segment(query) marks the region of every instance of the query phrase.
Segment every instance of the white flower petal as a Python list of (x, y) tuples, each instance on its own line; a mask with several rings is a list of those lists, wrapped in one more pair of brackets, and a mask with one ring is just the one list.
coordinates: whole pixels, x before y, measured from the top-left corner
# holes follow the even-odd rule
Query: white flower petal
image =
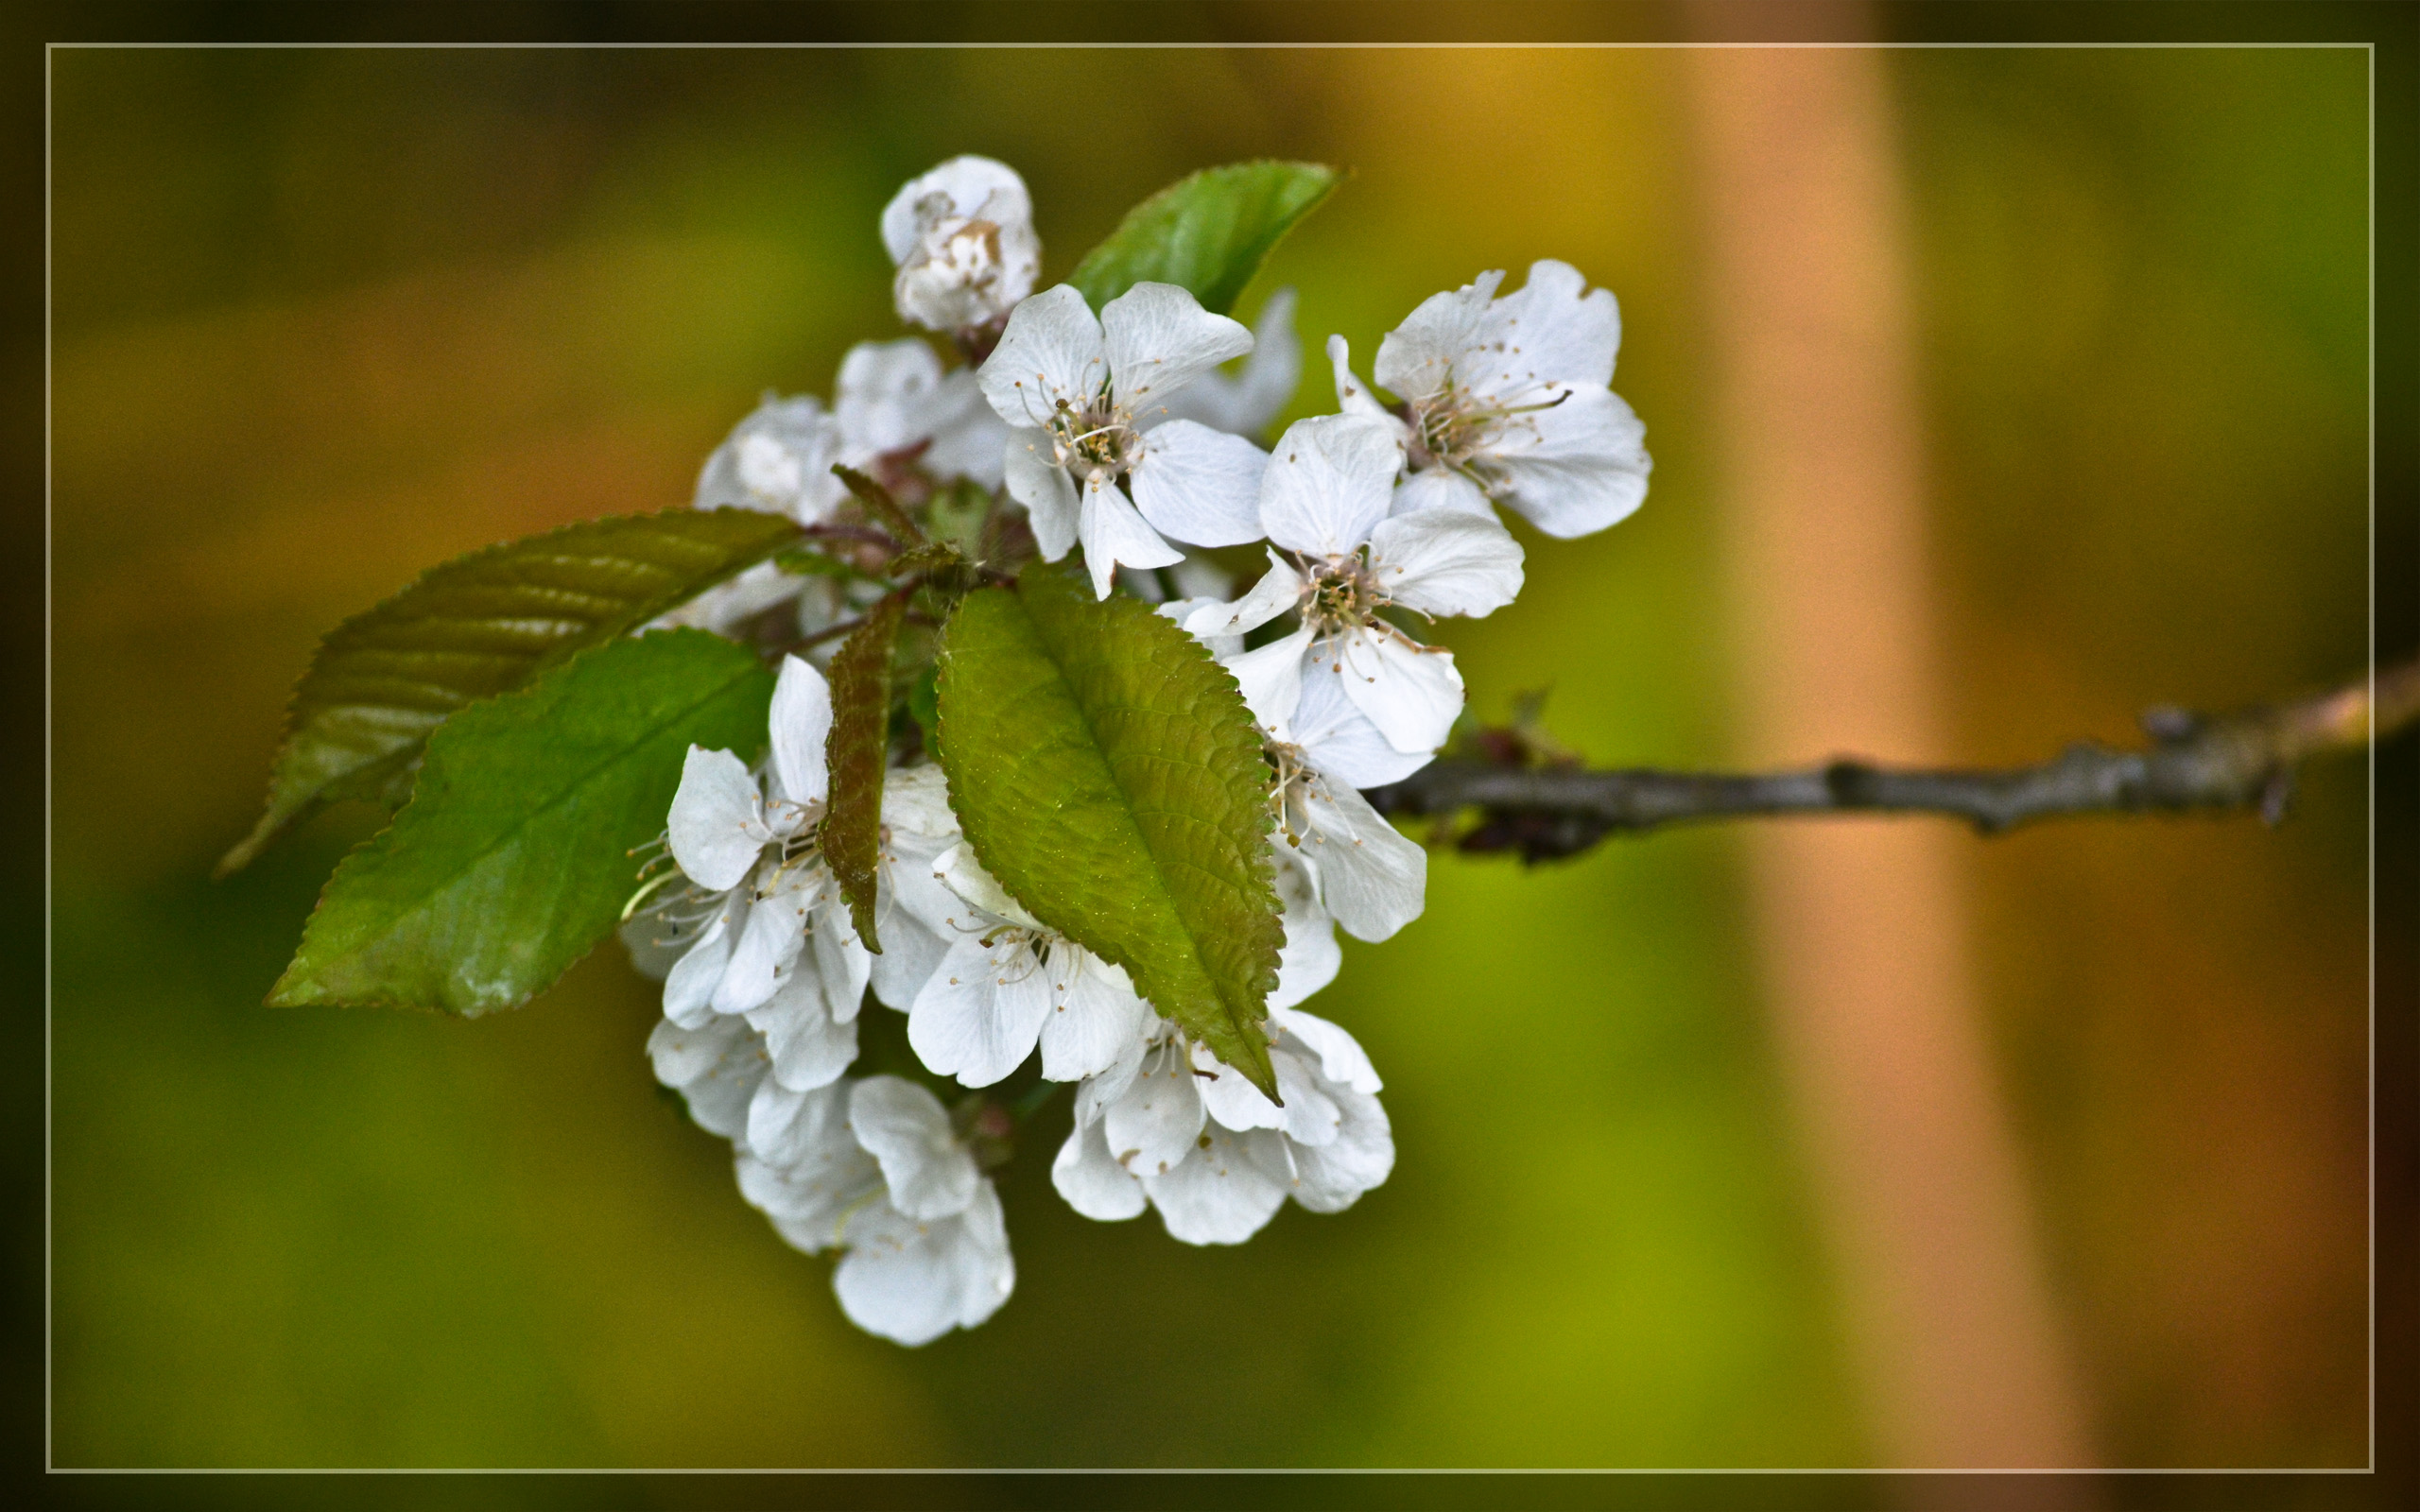
[(1152, 1051), (1124, 1093), (1107, 1108), (1103, 1120), (1109, 1150), (1121, 1164), (1138, 1176), (1150, 1177), (1174, 1167), (1191, 1149), (1203, 1125), (1204, 1109), (1188, 1059), (1170, 1046)]
[(772, 1078), (784, 1087), (804, 1091), (836, 1083), (857, 1056), (857, 1029), (855, 1018), (837, 1022), (826, 1005), (820, 983), (811, 971), (791, 971), (768, 1002), (747, 1014), (747, 1022), (765, 1035), (766, 1048), (772, 1060)]
[(983, 912), (1028, 930), (1039, 931), (1044, 928), (977, 859), (972, 847), (962, 841), (936, 858), (931, 865), (934, 876), (962, 902)]
[[(1302, 347), (1292, 325), (1297, 295), (1291, 287), (1281, 287), (1269, 296), (1253, 326), (1253, 346), (1240, 372), (1233, 378), (1219, 371), (1205, 372), (1172, 396), (1165, 391), (1155, 396), (1152, 408), (1171, 419), (1190, 419), (1236, 436), (1253, 436), (1264, 432), (1291, 401), (1301, 381)], [(1148, 423), (1150, 417), (1138, 417), (1138, 423)]]
[[(890, 906), (879, 915), (878, 934), (884, 949), (870, 959), (870, 984), (877, 1000), (895, 1008), (906, 1009), (941, 967), (954, 939), (936, 933), (907, 906)], [(878, 908), (899, 872), (888, 868), (878, 878)], [(917, 862), (904, 868), (905, 875), (929, 874), (929, 863)]]
[(904, 187), (886, 208), (882, 219), (884, 237), (897, 269), (893, 301), (903, 320), (933, 330), (953, 331), (980, 326), (1011, 311), (1031, 289), (1039, 271), (1040, 244), (1032, 227), (1029, 197), (1013, 171), (988, 159), (963, 157), (945, 163)]
[(1300, 1009), (1287, 1008), (1270, 1013), (1270, 1027), (1273, 1034), (1297, 1042), (1317, 1058), (1322, 1077), (1363, 1094), (1376, 1094), (1383, 1085), (1366, 1053), (1350, 1033), (1338, 1024)]
[(1451, 386), (1483, 342), (1489, 304), (1504, 275), (1498, 270), (1483, 273), (1470, 284), (1427, 298), (1380, 345), (1373, 370), (1377, 383), (1408, 401), (1431, 396)]
[(1054, 1160), (1051, 1175), (1054, 1187), (1074, 1211), (1096, 1221), (1120, 1221), (1137, 1216), (1148, 1203), (1141, 1182), (1111, 1156), (1102, 1128), (1097, 1122), (1075, 1127)]
[(1432, 509), (1380, 521), (1371, 535), (1372, 569), (1383, 591), (1398, 604), (1431, 616), (1462, 615), (1481, 617), (1512, 601), (1522, 586), (1524, 552), (1516, 541), (1493, 516)]
[(620, 923), (616, 933), (625, 945), (635, 971), (660, 984), (668, 978), (670, 970), (688, 952), (693, 940), (682, 936), (661, 913), (645, 910)]
[(1372, 528), (1386, 517), (1402, 455), (1399, 434), (1391, 423), (1361, 416), (1337, 415), (1296, 421), (1281, 438), (1262, 476), (1259, 502), (1261, 522), (1270, 540), (1284, 548), (1323, 557), (1348, 553), (1366, 541)]
[(1023, 301), (1010, 315), (998, 345), (977, 372), (982, 393), (998, 416), (1012, 427), (1046, 427), (1062, 403), (1080, 411), (1093, 403), (1108, 375), (1100, 326), (1079, 291), (1064, 284)]
[(1608, 527), (1638, 509), (1646, 494), (1652, 463), (1643, 446), (1644, 427), (1625, 401), (1603, 387), (1571, 388), (1559, 404), (1528, 417), (1529, 425), (1508, 427), (1487, 456), (1498, 478), (1498, 496), (1549, 535), (1567, 540)]
[(1299, 862), (1292, 848), (1280, 841), (1276, 844), (1277, 865), (1274, 880), (1283, 909), (1282, 920), (1285, 934), (1276, 987), (1266, 1002), (1271, 1012), (1302, 1002), (1332, 982), (1340, 968), (1341, 953), (1336, 941), (1332, 918), (1318, 901), (1315, 877)]
[(1432, 752), (1442, 746), (1464, 702), (1463, 686), (1450, 653), (1441, 648), (1417, 646), (1388, 631), (1359, 628), (1314, 648), (1308, 677), (1337, 676), (1345, 694), (1397, 750), (1409, 754)]
[(1493, 367), (1473, 369), (1464, 379), (1481, 393), (1521, 397), (1541, 384), (1609, 386), (1620, 339), (1620, 318), (1616, 298), (1608, 290), (1586, 291), (1584, 277), (1567, 263), (1542, 259), (1530, 266), (1524, 287), (1493, 302), (1479, 331)]
[(695, 941), (667, 972), (663, 1001), (666, 1017), (685, 1026), (698, 1026), (713, 1016), (712, 999), (731, 958), (750, 903), (744, 890), (735, 888), (725, 894)]
[[(1239, 1072), (1217, 1059), (1206, 1048), (1198, 1044), (1191, 1046), (1191, 1063), (1204, 1109), (1212, 1125), (1230, 1130), (1279, 1127), (1286, 1121), (1287, 1111), (1269, 1099)], [(1293, 1090), (1281, 1084), (1281, 1094), (1291, 1100)]]
[(917, 458), (924, 468), (938, 479), (971, 478), (988, 488), (997, 488), (1003, 481), (1004, 444), (1010, 430), (984, 399), (975, 370), (961, 368), (947, 374), (934, 392), (923, 424), (930, 442)]
[(705, 750), (694, 745), (688, 748), (681, 781), (667, 816), (667, 835), (672, 855), (689, 880), (713, 892), (735, 886), (754, 864), (761, 849), (774, 838), (763, 816), (761, 792), (749, 768), (728, 750)]
[[(1215, 597), (1189, 597), (1167, 600), (1155, 605), (1155, 612), (1173, 621), (1183, 627), (1195, 613), (1216, 609), (1222, 616), (1233, 608), (1225, 599)], [(1194, 637), (1204, 645), (1215, 659), (1222, 660), (1242, 653), (1244, 639), (1240, 634), (1198, 634)]]
[(874, 1168), (847, 1127), (846, 1115), (850, 1088), (846, 1082), (833, 1082), (808, 1089), (794, 1091), (769, 1075), (760, 1082), (748, 1108), (745, 1139), (749, 1152), (766, 1164), (783, 1170), (858, 1165)]
[(1085, 483), (1080, 506), (1080, 533), (1098, 599), (1108, 596), (1117, 564), (1148, 568), (1170, 565), (1182, 560), (1184, 554), (1167, 544), (1144, 522), (1132, 505), (1110, 479), (1097, 478)]
[(759, 1007), (772, 997), (782, 974), (789, 971), (806, 943), (809, 900), (806, 878), (800, 868), (782, 873), (769, 891), (752, 902), (728, 963), (713, 993), (712, 1005), (718, 1014), (739, 1014)]
[(776, 562), (759, 562), (649, 622), (648, 628), (691, 627), (728, 635), (744, 622), (803, 593), (808, 580), (784, 571)]
[(835, 385), (834, 409), (846, 453), (864, 459), (903, 449), (930, 438), (933, 400), (944, 378), (941, 361), (925, 340), (910, 337), (890, 342), (858, 342), (845, 353)]
[(871, 977), (873, 958), (857, 936), (849, 913), (828, 873), (820, 864), (814, 868), (820, 891), (810, 916), (807, 950), (834, 1021), (846, 1022), (856, 1016)]
[(1212, 1125), (1206, 1146), (1193, 1150), (1182, 1164), (1162, 1175), (1145, 1177), (1144, 1184), (1170, 1236), (1191, 1245), (1240, 1244), (1263, 1228), (1286, 1198), (1288, 1188), (1265, 1167), (1270, 1159), (1282, 1159), (1282, 1152), (1260, 1148), (1281, 1139), (1271, 1130), (1258, 1130), (1238, 1134)]
[(1063, 943), (1053, 950), (1048, 969), (1053, 1005), (1039, 1033), (1043, 1077), (1055, 1081), (1076, 1081), (1107, 1071), (1144, 1030), (1150, 1011), (1122, 969), (1098, 960), (1081, 947)]
[(683, 1092), (694, 1121), (713, 1133), (735, 1139), (744, 1131), (749, 1102), (769, 1067), (760, 1038), (740, 1020), (718, 1018), (698, 1028), (686, 1028), (668, 1020), (660, 1022), (648, 1037), (648, 1049), (658, 1081)]
[(1305, 658), (1312, 649), (1314, 630), (1307, 624), (1292, 633), (1268, 644), (1226, 659), (1223, 663), (1236, 679), (1250, 711), (1263, 728), (1281, 738), (1287, 737), (1305, 686)]
[(839, 424), (810, 396), (785, 400), (769, 395), (759, 408), (742, 421), (703, 464), (692, 502), (697, 508), (738, 507), (789, 515), (803, 524), (819, 524), (846, 495), (846, 490), (829, 472), (840, 445)]
[(1202, 547), (1239, 544), (1260, 539), (1259, 483), (1269, 456), (1249, 440), (1215, 430), (1189, 420), (1176, 420), (1156, 428), (1140, 443), (1143, 451), (1131, 469), (1129, 481), (1136, 507), (1151, 526), (1176, 540)]
[(1174, 284), (1142, 281), (1103, 305), (1098, 321), (1116, 404), (1141, 418), (1158, 396), (1173, 394), (1218, 365), (1251, 351), (1254, 340), (1249, 330), (1231, 318), (1205, 311), (1191, 292)]
[(1392, 421), (1394, 418), (1372, 395), (1367, 385), (1361, 382), (1351, 370), (1349, 345), (1341, 335), (1330, 335), (1325, 349), (1331, 363), (1340, 411), (1346, 414)]
[(847, 1123), (857, 1141), (879, 1162), (891, 1204), (905, 1216), (921, 1220), (945, 1217), (963, 1211), (974, 1199), (982, 1178), (972, 1156), (956, 1139), (948, 1112), (929, 1090), (897, 1076), (877, 1075), (856, 1082), (851, 1093)]
[(1302, 748), (1307, 762), (1330, 781), (1364, 790), (1401, 781), (1430, 763), (1433, 751), (1408, 753), (1397, 750), (1346, 695), (1341, 677), (1325, 673), (1305, 677), (1291, 724), (1290, 740)]
[(787, 1243), (811, 1254), (839, 1242), (843, 1220), (853, 1209), (870, 1201), (881, 1202), (882, 1179), (877, 1162), (852, 1143), (845, 1151), (817, 1148), (814, 1158), (790, 1165), (774, 1165), (743, 1149), (735, 1160), (737, 1183), (744, 1199), (772, 1219)]
[(979, 936), (969, 935), (952, 946), (942, 966), (917, 996), (909, 1011), (908, 1038), (920, 1060), (937, 1074), (955, 1076), (968, 1087), (989, 1086), (1008, 1076), (1032, 1053), (1051, 1005), (1047, 981), (1024, 946), (1007, 939), (986, 948)]
[(1020, 427), (1010, 430), (1004, 447), (1004, 476), (1009, 494), (1025, 507), (1044, 560), (1061, 560), (1078, 541), (1080, 515), (1078, 490), (1065, 469), (1058, 464), (1048, 434), (1039, 428)]
[(890, 872), (898, 909), (908, 913), (947, 946), (971, 930), (979, 930), (984, 923), (971, 913), (965, 900), (948, 888), (936, 872), (940, 864), (960, 842), (957, 835), (946, 836), (939, 855), (932, 854), (933, 839), (906, 836), (893, 832), (893, 848), (898, 859)]
[(1080, 1127), (1104, 1121), (1108, 1109), (1126, 1094), (1137, 1078), (1150, 1050), (1145, 1034), (1139, 1034), (1123, 1047), (1110, 1067), (1079, 1084), (1075, 1097), (1075, 1121)]
[(834, 1269), (833, 1288), (845, 1314), (864, 1330), (910, 1347), (926, 1343), (954, 1328), (977, 1326), (993, 1314), (1013, 1291), (1014, 1272), (995, 1192), (987, 1180), (963, 1213), (936, 1221), (916, 1221), (877, 1201), (849, 1217), (844, 1237), (850, 1250)]
[(1182, 624), (1188, 633), (1206, 639), (1219, 636), (1242, 635), (1296, 607), (1303, 595), (1305, 586), (1301, 571), (1269, 551), (1270, 568), (1240, 599), (1203, 606), (1183, 618)]
[(1424, 911), (1426, 850), (1396, 830), (1352, 788), (1340, 784), (1315, 784), (1306, 792), (1305, 805), (1314, 831), (1297, 852), (1312, 867), (1325, 908), (1346, 931), (1361, 940), (1379, 941), (1389, 937)]
[(824, 801), (828, 792), (825, 746), (833, 716), (829, 686), (821, 673), (795, 655), (785, 656), (770, 704), (769, 726), (773, 770), (780, 783), (780, 795), (798, 805)]
[(1344, 1211), (1364, 1192), (1385, 1182), (1395, 1159), (1389, 1120), (1376, 1097), (1337, 1084), (1329, 1089), (1340, 1116), (1335, 1139), (1323, 1144), (1292, 1146), (1295, 1178), (1290, 1193), (1297, 1203), (1311, 1211), (1327, 1213)]
[(1477, 482), (1444, 466), (1434, 466), (1410, 472), (1394, 490), (1391, 505), (1391, 516), (1399, 517), (1432, 510), (1443, 510), (1481, 516), (1495, 520), (1489, 497)]
[(1329, 1091), (1331, 1085), (1322, 1080), (1309, 1058), (1272, 1046), (1270, 1056), (1282, 1100), (1278, 1127), (1292, 1147), (1322, 1146), (1337, 1140), (1343, 1116)]
[(892, 769), (886, 774), (881, 811), (883, 824), (896, 833), (936, 837), (957, 833), (958, 822), (949, 805), (944, 776), (937, 763)]

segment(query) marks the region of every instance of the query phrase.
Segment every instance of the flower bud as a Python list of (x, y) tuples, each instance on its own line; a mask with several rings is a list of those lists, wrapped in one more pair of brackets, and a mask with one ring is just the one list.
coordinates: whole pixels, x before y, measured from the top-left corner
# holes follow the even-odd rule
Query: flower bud
[(1031, 291), (1038, 275), (1040, 246), (1032, 225), (1030, 201), (1021, 178), (1005, 164), (981, 157), (961, 155), (904, 185), (885, 209), (880, 222), (885, 244), (898, 270), (894, 284), (894, 302), (901, 318), (911, 325), (950, 334), (977, 330), (1000, 320)]

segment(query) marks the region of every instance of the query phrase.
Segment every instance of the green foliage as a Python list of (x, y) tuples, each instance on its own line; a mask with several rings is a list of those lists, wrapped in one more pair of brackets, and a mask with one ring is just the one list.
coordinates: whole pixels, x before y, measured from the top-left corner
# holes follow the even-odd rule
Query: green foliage
[(537, 673), (585, 648), (618, 637), (799, 540), (799, 528), (784, 516), (754, 511), (678, 509), (651, 515), (609, 517), (475, 553), (433, 569), (399, 594), (341, 625), (326, 637), (290, 703), (287, 738), (273, 769), (268, 808), (252, 832), (219, 862), (220, 876), (244, 867), (279, 835), (329, 801), (353, 798), (397, 802), (410, 790), (410, 769), (435, 728), (465, 706), (524, 685)]
[(701, 631), (683, 629), (612, 641), (541, 674), (527, 688), (470, 707), (433, 733), (414, 794), (389, 829), (344, 859), (322, 893), (299, 950), (270, 996), (276, 1005), (355, 1005), (431, 1007), (469, 1015), (517, 1005), (544, 988), (613, 928), (634, 882), (631, 850), (661, 832), (689, 744), (752, 752), (763, 745), (773, 678), (746, 648)]
[(1331, 192), (1341, 177), (1336, 169), (1314, 163), (1261, 161), (1202, 170), (1159, 192), (1131, 211), (1116, 230), (1083, 258), (1069, 279), (1096, 310), (1138, 282), (1168, 283), (1187, 288), (1213, 313), (1227, 314), (1276, 243)]
[(1201, 644), (1142, 602), (1117, 595), (1097, 602), (1080, 566), (1030, 564), (1014, 590), (984, 588), (964, 599), (942, 636), (938, 688), (942, 761), (961, 828), (985, 867), (1041, 921), (1124, 968), (1156, 1008), (1276, 1097), (1261, 1025), (1284, 939), (1269, 851), (1268, 776), (1259, 734), (1232, 679)]
[(891, 696), (890, 665), (906, 606), (906, 595), (895, 592), (879, 602), (838, 649), (828, 667), (833, 712), (825, 750), (830, 783), (826, 811), (819, 825), (819, 845), (868, 950), (880, 953), (875, 925), (876, 881), (880, 849), (880, 808), (887, 763)]

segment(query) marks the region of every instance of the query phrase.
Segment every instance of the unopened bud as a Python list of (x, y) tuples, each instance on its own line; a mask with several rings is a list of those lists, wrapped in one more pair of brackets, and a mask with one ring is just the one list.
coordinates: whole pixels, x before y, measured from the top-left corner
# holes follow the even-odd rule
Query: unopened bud
[(1029, 197), (1019, 176), (1004, 164), (979, 156), (955, 158), (905, 185), (883, 211), (881, 225), (885, 244), (898, 270), (894, 284), (895, 305), (903, 321), (930, 330), (952, 334), (984, 327), (999, 320), (1031, 291), (1039, 272), (1040, 248), (1032, 224)]

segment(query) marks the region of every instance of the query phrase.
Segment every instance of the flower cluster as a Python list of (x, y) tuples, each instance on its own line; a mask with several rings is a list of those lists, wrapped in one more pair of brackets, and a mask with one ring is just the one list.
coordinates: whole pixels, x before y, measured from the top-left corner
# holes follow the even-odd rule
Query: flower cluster
[[(858, 345), (842, 361), (833, 403), (769, 397), (707, 460), (695, 503), (784, 512), (847, 549), (869, 533), (837, 463), (931, 518), (971, 498), (982, 550), (995, 561), (1081, 554), (1096, 598), (1125, 591), (1151, 601), (1231, 673), (1262, 736), (1284, 947), (1265, 1024), (1275, 1101), (1142, 997), (1127, 971), (1043, 922), (987, 869), (960, 832), (939, 765), (913, 743), (893, 751), (882, 796), (873, 953), (821, 851), (832, 693), (815, 660), (832, 629), (888, 592), (876, 549), (841, 574), (752, 568), (670, 617), (733, 634), (778, 618), (800, 650), (781, 662), (764, 763), (692, 747), (666, 823), (667, 869), (624, 932), (637, 960), (664, 980), (664, 1018), (649, 1044), (660, 1081), (682, 1091), (698, 1124), (734, 1142), (740, 1190), (801, 1250), (839, 1249), (834, 1287), (853, 1321), (906, 1344), (981, 1322), (1008, 1297), (1014, 1275), (990, 1169), (1054, 1084), (1074, 1084), (1073, 1125), (1052, 1165), (1053, 1185), (1077, 1212), (1114, 1221), (1154, 1208), (1174, 1239), (1202, 1245), (1246, 1241), (1287, 1202), (1335, 1213), (1387, 1178), (1395, 1156), (1377, 1074), (1351, 1034), (1299, 1006), (1338, 974), (1337, 931), (1383, 941), (1422, 913), (1426, 856), (1361, 797), (1431, 761), (1461, 711), (1464, 688), (1451, 652), (1417, 638), (1438, 617), (1488, 615), (1519, 593), (1525, 556), (1496, 505), (1557, 538), (1605, 528), (1639, 507), (1650, 471), (1639, 421), (1609, 387), (1620, 330), (1615, 300), (1564, 263), (1537, 262), (1519, 291), (1498, 297), (1499, 273), (1426, 301), (1380, 344), (1374, 371), (1395, 400), (1381, 404), (1331, 338), (1338, 412), (1297, 421), (1261, 446), (1302, 373), (1291, 291), (1279, 291), (1251, 331), (1173, 284), (1141, 282), (1095, 309), (1068, 284), (1035, 291), (1041, 253), (1023, 180), (997, 162), (962, 156), (908, 183), (881, 214), (898, 315), (977, 360), (951, 369), (922, 338)], [(1236, 581), (1211, 553), (1257, 545), (1266, 567)]]

